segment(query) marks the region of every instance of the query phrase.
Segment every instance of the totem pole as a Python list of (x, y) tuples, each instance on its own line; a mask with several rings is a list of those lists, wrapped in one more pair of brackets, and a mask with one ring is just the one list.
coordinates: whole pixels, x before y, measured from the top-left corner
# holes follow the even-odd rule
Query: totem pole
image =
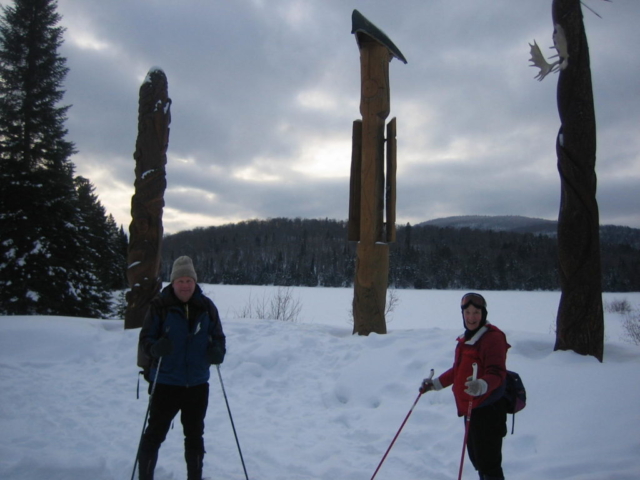
[[(389, 266), (389, 242), (395, 241), (396, 167), (396, 122), (394, 117), (387, 126), (386, 184), (384, 171), (385, 165), (384, 145), (385, 122), (390, 110), (389, 63), (395, 57), (407, 64), (403, 55), (388, 37), (355, 9), (352, 16), (352, 31), (355, 35), (360, 52), (361, 76), (361, 95), (360, 112), (363, 119), (354, 121), (353, 130), (348, 236), (350, 241), (357, 241), (353, 307), (354, 327), (353, 332), (362, 335), (386, 333), (385, 308)], [(386, 207), (386, 225), (383, 219)]]
[(560, 283), (562, 292), (558, 312), (555, 350), (572, 350), (580, 354), (593, 356), (603, 361), (604, 328), (599, 229), (599, 213), (596, 198), (596, 127), (588, 45), (584, 26), (580, 0), (552, 0), (552, 16), (554, 24), (553, 45), (557, 52), (557, 60), (551, 64), (547, 63), (535, 41), (531, 48), (533, 66), (540, 67), (539, 81), (551, 72), (559, 72), (557, 92), (557, 102), (561, 125), (556, 140), (556, 149), (559, 175), (561, 180), (561, 200), (558, 221), (558, 246)]
[(141, 327), (151, 300), (161, 290), (160, 268), (163, 231), (162, 218), (166, 185), (166, 153), (168, 149), (171, 100), (168, 96), (168, 85), (165, 73), (160, 68), (151, 68), (139, 91), (138, 132), (134, 157), (136, 162), (135, 173), (135, 192), (133, 196), (131, 209), (132, 219), (129, 229), (128, 265), (127, 274), (130, 290), (126, 293), (127, 305), (125, 316), (125, 329)]

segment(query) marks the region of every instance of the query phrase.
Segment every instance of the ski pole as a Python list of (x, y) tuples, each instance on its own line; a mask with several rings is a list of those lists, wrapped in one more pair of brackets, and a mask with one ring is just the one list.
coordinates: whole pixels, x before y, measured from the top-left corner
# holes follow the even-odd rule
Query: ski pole
[(249, 480), (245, 464), (241, 450), (239, 442), (231, 412), (225, 389), (221, 375), (219, 365), (216, 365), (217, 371), (226, 405), (234, 435), (239, 454), (244, 472), (246, 480)]
[[(423, 392), (420, 392), (397, 432), (392, 441), (381, 460), (376, 469), (370, 480), (373, 480), (378, 472), (395, 442), (408, 419), (419, 400)], [(429, 379), (433, 378), (435, 370), (431, 369)]]
[(154, 395), (161, 364), (163, 357), (160, 357), (156, 368), (156, 372), (154, 376), (154, 380), (152, 384), (148, 405), (143, 425), (139, 443), (135, 460), (132, 473), (131, 480), (134, 480), (135, 473), (139, 460), (140, 450), (145, 429), (150, 411), (151, 404), (153, 396)]
[[(473, 396), (469, 402), (467, 414), (465, 420), (465, 431), (463, 443), (462, 450), (460, 465), (459, 469), (458, 480), (461, 480), (464, 462), (465, 450), (466, 450), (468, 435), (471, 413), (472, 415), (473, 403)], [(476, 381), (477, 377), (477, 372), (478, 366), (476, 362), (472, 364), (473, 371), (472, 376), (472, 380)]]

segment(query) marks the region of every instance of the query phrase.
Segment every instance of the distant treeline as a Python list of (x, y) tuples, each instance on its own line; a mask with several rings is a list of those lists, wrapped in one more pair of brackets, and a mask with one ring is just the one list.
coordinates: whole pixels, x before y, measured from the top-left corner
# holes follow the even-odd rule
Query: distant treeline
[[(167, 282), (173, 260), (181, 255), (189, 255), (194, 259), (200, 283), (219, 284), (347, 287), (352, 285), (355, 268), (355, 243), (347, 242), (347, 223), (343, 221), (275, 218), (267, 220), (255, 220), (215, 227), (201, 228), (166, 236), (163, 242), (162, 278)], [(407, 226), (397, 228), (397, 241), (390, 245), (390, 265), (389, 284), (398, 288), (494, 290), (559, 290), (556, 238), (546, 235), (432, 226)], [(607, 226), (601, 228), (603, 290), (609, 292), (640, 291), (640, 230)]]

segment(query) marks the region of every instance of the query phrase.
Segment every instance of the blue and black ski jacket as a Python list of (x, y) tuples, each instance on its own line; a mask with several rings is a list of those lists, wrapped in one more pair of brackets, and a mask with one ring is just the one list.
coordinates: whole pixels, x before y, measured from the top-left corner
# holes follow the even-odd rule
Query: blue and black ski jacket
[[(226, 341), (217, 309), (211, 300), (204, 295), (199, 284), (190, 300), (186, 303), (181, 302), (173, 292), (172, 286), (168, 284), (151, 303), (149, 312), (140, 333), (140, 343), (147, 355), (151, 356), (151, 347), (161, 338), (165, 336), (169, 338), (174, 346), (171, 354), (163, 356), (157, 379), (158, 383), (172, 385), (189, 387), (206, 383), (210, 376), (210, 363), (207, 351), (211, 348), (219, 349), (224, 356), (226, 352)], [(150, 371), (150, 379), (155, 378), (157, 361), (154, 361)]]

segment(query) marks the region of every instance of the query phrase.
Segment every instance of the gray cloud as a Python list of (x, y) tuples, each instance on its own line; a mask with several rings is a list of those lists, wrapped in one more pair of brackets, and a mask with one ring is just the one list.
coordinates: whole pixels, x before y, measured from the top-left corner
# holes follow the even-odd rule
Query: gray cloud
[[(137, 2), (125, 0), (58, 0), (66, 40), (61, 52), (68, 60), (65, 102), (73, 105), (69, 112), (69, 137), (80, 151), (73, 159), (79, 173), (93, 180), (102, 202), (119, 223), (129, 226), (136, 138), (138, 90), (148, 70), (156, 65), (165, 70), (173, 103), (164, 223), (166, 232), (255, 218), (292, 217), (345, 219), (347, 215), (352, 121), (359, 118), (360, 73), (358, 48), (351, 31), (351, 12), (355, 7), (386, 32), (407, 58), (408, 65), (395, 60), (390, 65), (392, 117), (398, 118), (398, 223), (415, 223), (440, 216), (510, 214), (554, 219), (557, 215), (560, 188), (555, 155), (555, 136), (560, 124), (555, 101), (557, 76), (551, 75), (542, 82), (535, 81), (536, 70), (529, 66), (529, 44), (536, 40), (546, 55), (552, 43), (551, 2), (499, 0), (407, 1), (277, 0), (245, 0), (214, 2), (201, 0)], [(613, 3), (585, 0), (603, 16), (602, 20), (584, 9), (591, 56), (598, 131), (598, 198), (602, 222), (640, 227), (638, 196), (632, 192), (640, 180), (640, 141), (636, 133), (640, 118), (639, 65), (634, 47), (640, 43), (640, 11), (633, 0), (619, 0)]]

